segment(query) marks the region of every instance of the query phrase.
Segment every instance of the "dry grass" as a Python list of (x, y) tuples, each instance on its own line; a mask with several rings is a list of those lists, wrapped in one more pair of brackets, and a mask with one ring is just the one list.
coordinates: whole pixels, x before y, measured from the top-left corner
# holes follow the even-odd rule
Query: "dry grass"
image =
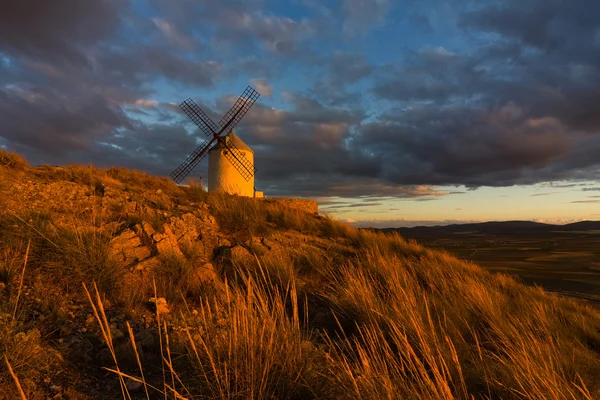
[(248, 239), (254, 236), (267, 236), (274, 232), (282, 229), (293, 230), (307, 234), (314, 234), (326, 237), (337, 237), (347, 235), (352, 229), (348, 225), (342, 224), (328, 217), (312, 215), (300, 210), (281, 206), (272, 202), (267, 202), (251, 198), (221, 194), (210, 194), (207, 201), (213, 214), (217, 219), (220, 228), (225, 232), (243, 239)]
[(15, 261), (21, 258), (15, 254), (24, 247), (23, 243), (31, 242), (30, 267), (38, 278), (42, 279), (53, 288), (59, 288), (66, 294), (81, 294), (81, 282), (91, 283), (96, 282), (105, 294), (112, 295), (120, 289), (124, 272), (122, 268), (114, 259), (110, 250), (110, 237), (108, 233), (100, 231), (92, 221), (78, 219), (72, 216), (62, 219), (59, 225), (51, 214), (29, 212), (20, 216), (16, 214), (5, 220), (6, 224), (0, 235), (5, 244), (3, 254), (0, 258), (6, 260), (1, 264), (0, 275), (8, 282), (15, 274)]
[[(106, 174), (128, 186), (175, 193), (181, 201), (201, 201), (205, 198), (223, 233), (246, 250), (233, 252), (229, 259), (231, 273), (222, 270), (209, 281), (200, 281), (199, 274), (206, 260), (199, 241), (181, 244), (182, 253), (162, 254), (144, 274), (124, 270), (110, 256), (110, 235), (98, 228), (96, 221), (77, 219), (31, 211), (1, 215), (0, 232), (0, 388), (17, 396), (16, 376), (27, 398), (34, 398), (26, 379), (38, 379), (60, 361), (47, 337), (65, 322), (59, 311), (66, 301), (85, 301), (98, 326), (116, 367), (107, 368), (117, 376), (123, 398), (131, 398), (126, 382), (143, 382), (145, 398), (310, 399), (471, 399), (600, 399), (600, 314), (592, 308), (521, 284), (506, 275), (492, 274), (442, 252), (428, 250), (401, 237), (354, 229), (338, 222), (251, 199), (207, 194), (200, 188), (182, 188), (144, 174), (115, 170)], [(119, 366), (121, 343), (116, 343), (106, 300), (112, 302), (110, 313), (128, 313), (133, 308), (143, 308), (149, 297), (166, 297), (172, 313), (154, 316), (153, 326), (159, 339), (154, 351), (159, 364), (149, 362), (148, 348), (143, 355), (132, 325), (124, 331), (137, 355), (133, 369)], [(267, 237), (271, 247), (257, 245), (256, 236)], [(135, 222), (148, 222), (149, 214), (140, 214)], [(89, 185), (87, 178), (72, 178)]]
[[(598, 349), (599, 315), (594, 310), (519, 284), (506, 276), (490, 274), (473, 265), (462, 263), (443, 253), (429, 252), (400, 238), (356, 231), (353, 239), (370, 246), (341, 265), (330, 265), (325, 259), (319, 267), (325, 271), (324, 289), (308, 294), (300, 271), (293, 258), (282, 254), (261, 258), (244, 273), (241, 264), (238, 269), (241, 279), (226, 285), (225, 295), (207, 297), (182, 313), (181, 320), (185, 327), (183, 335), (176, 338), (186, 344), (188, 361), (180, 370), (165, 358), (167, 380), (162, 390), (170, 398), (257, 398), (314, 399), (341, 398), (371, 399), (392, 398), (443, 399), (494, 398), (521, 399), (594, 399), (600, 392)], [(338, 319), (337, 332), (321, 331), (309, 317), (307, 297), (311, 294), (324, 297), (336, 312), (331, 318)]]
[(180, 189), (174, 182), (167, 178), (157, 177), (138, 171), (122, 168), (113, 167), (106, 170), (106, 174), (110, 177), (126, 185), (133, 187), (142, 189), (146, 191), (155, 191), (159, 190), (171, 195), (175, 195), (180, 193)]
[(3, 149), (0, 152), (0, 165), (10, 168), (14, 169), (23, 170), (29, 167), (28, 163), (24, 157), (18, 154), (13, 152), (9, 152)]

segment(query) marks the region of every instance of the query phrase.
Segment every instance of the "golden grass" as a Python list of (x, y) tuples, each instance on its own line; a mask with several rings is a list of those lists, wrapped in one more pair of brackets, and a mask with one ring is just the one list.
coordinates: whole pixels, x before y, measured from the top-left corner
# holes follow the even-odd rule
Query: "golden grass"
[[(29, 212), (1, 214), (0, 226), (0, 300), (0, 378), (0, 388), (20, 396), (16, 382), (24, 377), (40, 377), (56, 358), (45, 334), (59, 330), (62, 319), (55, 315), (63, 302), (87, 300), (88, 311), (96, 317), (102, 342), (106, 344), (115, 365), (106, 369), (114, 373), (125, 399), (134, 398), (126, 382), (142, 382), (145, 398), (183, 399), (210, 398), (243, 399), (474, 399), (600, 399), (600, 314), (588, 306), (524, 285), (505, 275), (488, 273), (474, 264), (463, 262), (445, 253), (429, 250), (398, 236), (358, 230), (335, 221), (251, 199), (194, 192), (139, 173), (114, 170), (106, 176), (142, 190), (143, 186), (180, 196), (180, 201), (207, 201), (222, 233), (247, 249), (229, 258), (231, 271), (219, 270), (214, 283), (196, 282), (194, 277), (205, 262), (197, 243), (182, 244), (183, 256), (162, 254), (142, 278), (135, 279), (110, 257), (110, 235), (100, 230), (97, 222), (60, 216)], [(153, 326), (158, 336), (157, 363), (146, 364), (136, 341), (135, 327), (127, 322), (127, 333), (136, 357), (133, 369), (120, 366), (105, 302), (111, 300), (111, 312), (128, 313), (132, 308), (143, 307), (150, 296), (168, 298), (171, 314), (155, 316)], [(270, 239), (270, 249), (256, 245), (258, 236)], [(42, 324), (29, 318), (34, 311), (44, 316)], [(138, 223), (150, 218), (141, 213)]]
[[(505, 276), (492, 275), (471, 264), (464, 264), (445, 254), (427, 251), (401, 239), (367, 232), (355, 232), (355, 240), (378, 245), (364, 250), (358, 257), (336, 266), (325, 265), (327, 286), (319, 293), (338, 311), (338, 328), (335, 332), (317, 330), (308, 317), (306, 291), (298, 290), (297, 285), (305, 285), (291, 257), (280, 256), (265, 263), (259, 261), (245, 274), (239, 265), (240, 280), (226, 285), (225, 294), (204, 299), (180, 315), (185, 332), (176, 339), (186, 342), (188, 365), (180, 372), (163, 353), (166, 374), (173, 382), (164, 384), (161, 392), (169, 398), (258, 398), (313, 399), (340, 398), (372, 399), (395, 398), (441, 399), (496, 398), (523, 399), (594, 399), (598, 395), (600, 367), (595, 342), (600, 326), (598, 313), (589, 308), (520, 284)], [(390, 248), (409, 256), (389, 256)], [(170, 331), (163, 325), (160, 333), (164, 338)], [(287, 270), (285, 279), (281, 279), (281, 270)]]
[(293, 230), (307, 234), (315, 234), (327, 237), (334, 237), (347, 235), (353, 229), (347, 225), (339, 223), (331, 218), (313, 215), (297, 209), (285, 207), (273, 202), (268, 202), (257, 199), (217, 193), (210, 193), (207, 201), (213, 214), (217, 220), (221, 230), (243, 241), (255, 236), (268, 236), (273, 232), (282, 229)]
[(10, 168), (14, 169), (23, 170), (29, 167), (28, 163), (24, 157), (18, 154), (13, 152), (9, 152), (3, 149), (0, 152), (0, 165)]
[[(499, 279), (471, 265), (462, 266), (451, 257), (434, 253), (422, 259), (388, 258), (371, 249), (358, 258), (336, 268), (329, 268), (329, 285), (322, 294), (339, 310), (352, 316), (354, 322), (345, 326), (340, 322), (337, 332), (316, 334), (311, 328), (305, 300), (295, 286), (304, 284), (296, 273), (288, 274), (287, 286), (274, 285), (272, 278), (281, 272), (268, 270), (282, 265), (258, 262), (251, 273), (242, 276), (241, 282), (226, 285), (225, 295), (208, 298), (180, 314), (185, 327), (182, 339), (187, 347), (188, 364), (194, 373), (177, 373), (173, 364), (163, 355), (167, 373), (177, 377), (161, 391), (169, 398), (313, 398), (317, 399), (334, 398), (379, 399), (387, 398), (451, 399), (486, 398), (554, 399), (594, 399), (598, 391), (599, 364), (596, 351), (585, 344), (578, 335), (594, 334), (600, 326), (597, 313), (590, 309), (521, 285), (504, 276)], [(379, 239), (382, 248), (411, 246), (399, 239), (368, 233), (370, 240)], [(431, 279), (438, 279), (442, 273), (449, 281), (435, 288)], [(432, 273), (423, 273), (424, 266), (432, 267)], [(163, 325), (161, 335), (168, 335), (168, 329)], [(517, 297), (511, 301), (505, 297), (510, 294)], [(416, 255), (423, 249), (412, 248)]]

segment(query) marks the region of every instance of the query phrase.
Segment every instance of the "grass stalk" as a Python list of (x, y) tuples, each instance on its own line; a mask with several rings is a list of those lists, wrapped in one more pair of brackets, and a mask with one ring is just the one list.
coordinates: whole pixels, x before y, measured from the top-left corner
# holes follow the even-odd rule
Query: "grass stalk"
[(11, 365), (7, 357), (5, 355), (5, 361), (8, 371), (11, 376), (19, 394), (21, 400), (27, 400), (27, 398), (23, 390), (19, 380), (16, 374), (13, 370)]

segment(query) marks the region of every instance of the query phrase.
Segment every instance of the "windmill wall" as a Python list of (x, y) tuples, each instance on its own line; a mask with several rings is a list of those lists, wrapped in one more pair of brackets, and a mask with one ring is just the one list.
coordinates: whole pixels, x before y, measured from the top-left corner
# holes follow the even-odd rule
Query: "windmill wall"
[[(208, 156), (209, 160), (208, 183), (208, 192), (224, 192), (241, 196), (254, 197), (254, 175), (247, 182), (238, 170), (225, 156), (223, 152), (228, 151), (219, 147), (210, 151)], [(238, 150), (254, 165), (254, 155), (252, 151), (244, 150)]]

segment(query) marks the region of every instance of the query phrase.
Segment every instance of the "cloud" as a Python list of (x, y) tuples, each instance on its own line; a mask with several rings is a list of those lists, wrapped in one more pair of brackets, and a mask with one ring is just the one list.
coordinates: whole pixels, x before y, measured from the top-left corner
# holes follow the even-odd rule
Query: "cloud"
[(391, 8), (391, 4), (389, 0), (342, 0), (341, 7), (345, 19), (343, 25), (343, 30), (345, 34), (353, 36), (380, 26), (384, 25), (386, 21), (386, 17)]
[[(271, 195), (416, 198), (426, 201), (454, 193), (434, 189), (437, 185), (466, 187), (527, 185), (546, 181), (552, 187), (570, 187), (574, 180), (600, 180), (600, 118), (596, 108), (600, 101), (600, 23), (596, 17), (600, 6), (583, 0), (552, 2), (505, 0), (493, 3), (450, 1), (442, 12), (414, 6), (407, 8), (402, 24), (419, 24), (426, 32), (423, 40), (410, 41), (390, 57), (373, 57), (370, 30), (384, 27), (391, 18), (392, 2), (381, 0), (306, 1), (293, 3), (297, 14), (270, 7), (263, 0), (169, 1), (149, 0), (143, 15), (126, 1), (100, 0), (83, 5), (79, 1), (43, 2), (36, 0), (26, 6), (15, 3), (5, 7), (0, 17), (0, 133), (4, 145), (23, 151), (34, 161), (74, 162), (87, 159), (101, 163), (119, 163), (166, 175), (199, 143), (185, 128), (192, 126), (173, 104), (184, 90), (194, 90), (202, 108), (217, 119), (231, 106), (230, 97), (215, 95), (249, 79), (264, 96), (240, 123), (238, 134), (256, 151), (257, 186)], [(455, 23), (454, 38), (427, 37)], [(447, 22), (439, 22), (450, 7)], [(272, 96), (274, 85), (282, 96)]]
[(222, 51), (226, 49), (244, 50), (248, 53), (265, 50), (272, 54), (287, 57), (292, 57), (300, 54), (303, 42), (318, 32), (319, 28), (315, 25), (315, 21), (307, 18), (296, 19), (263, 11), (266, 7), (261, 0), (252, 0), (248, 1), (230, 0), (203, 2), (196, 2), (188, 0), (175, 0), (167, 3), (160, 0), (150, 1), (157, 11), (167, 16), (170, 21), (176, 21), (182, 31), (191, 31), (197, 29), (207, 34), (214, 45)]
[(361, 202), (359, 203), (341, 204), (337, 205), (333, 205), (320, 208), (324, 211), (327, 211), (336, 209), (353, 208), (374, 207), (380, 206), (383, 204), (379, 202), (364, 202), (366, 203)]
[(355, 83), (368, 76), (373, 72), (374, 68), (365, 56), (361, 54), (338, 51), (335, 51), (328, 66), (331, 79), (337, 87), (338, 86)]
[(158, 103), (156, 100), (146, 99), (137, 99), (136, 101), (135, 99), (134, 105), (137, 106), (144, 108), (152, 108), (156, 107)]
[(393, 166), (386, 174), (388, 180), (395, 182), (429, 184), (463, 184), (469, 187), (486, 186), (504, 186), (570, 179), (597, 179), (600, 175), (600, 162), (592, 155), (600, 149), (600, 119), (595, 106), (600, 100), (600, 57), (594, 49), (598, 46), (594, 38), (600, 26), (600, 22), (589, 17), (590, 9), (581, 1), (563, 3), (505, 0), (498, 5), (480, 4), (462, 13), (459, 27), (479, 39), (471, 50), (459, 52), (442, 47), (429, 47), (410, 51), (398, 62), (376, 71), (372, 94), (384, 101), (394, 104), (393, 108), (382, 112), (376, 121), (361, 126), (362, 134), (356, 139), (371, 153)]
[(98, 54), (96, 60), (99, 66), (106, 74), (115, 75), (119, 79), (135, 87), (141, 87), (150, 79), (164, 78), (175, 84), (195, 85), (202, 87), (212, 86), (224, 67), (218, 62), (213, 60), (199, 59), (191, 57), (182, 57), (168, 50), (158, 47), (135, 46), (137, 47), (123, 51), (105, 51)]
[(266, 79), (262, 78), (256, 78), (251, 80), (251, 83), (261, 95), (269, 97), (272, 95), (273, 90)]
[(548, 196), (553, 195), (559, 193), (557, 192), (546, 192), (542, 193), (536, 193), (529, 195), (533, 197), (544, 196)]
[(81, 97), (68, 97), (49, 89), (18, 87), (13, 87), (9, 89), (0, 90), (0, 119), (2, 123), (2, 130), (0, 134), (3, 138), (17, 145), (51, 155), (66, 155), (70, 151), (88, 151), (94, 146), (96, 141), (100, 140), (113, 133), (117, 128), (132, 126), (129, 118), (117, 107), (112, 107), (104, 98), (92, 94)]
[(579, 200), (577, 201), (571, 201), (571, 203), (576, 203), (591, 204), (600, 203), (600, 200)]
[(87, 63), (85, 46), (106, 38), (112, 35), (119, 22), (119, 12), (126, 12), (126, 3), (112, 0), (98, 0), (90, 2), (84, 2), (77, 0), (49, 1), (41, 0), (32, 0), (25, 2), (13, 1), (3, 4), (0, 16), (0, 49), (11, 55), (25, 55), (71, 63)]
[(182, 32), (179, 28), (169, 21), (163, 18), (153, 18), (152, 21), (156, 26), (164, 35), (171, 43), (177, 46), (182, 49), (187, 50), (193, 49), (196, 45), (194, 38), (184, 32)]

